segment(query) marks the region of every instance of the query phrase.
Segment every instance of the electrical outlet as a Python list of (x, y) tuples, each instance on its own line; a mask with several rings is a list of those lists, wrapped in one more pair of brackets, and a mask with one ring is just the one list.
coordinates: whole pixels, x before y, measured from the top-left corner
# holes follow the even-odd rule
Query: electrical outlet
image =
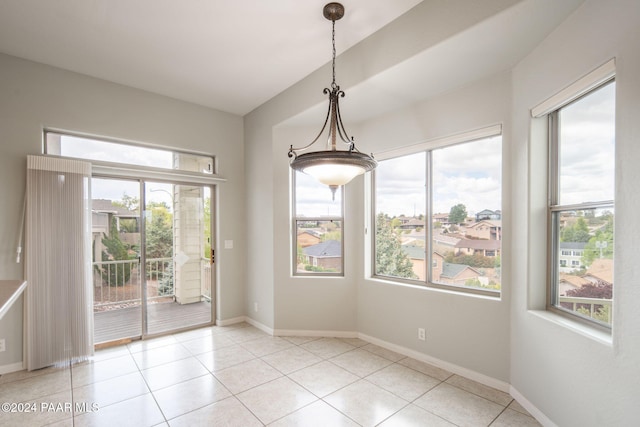
[(418, 328), (418, 339), (424, 341), (426, 340), (426, 332), (424, 328)]
[(4, 337), (3, 339), (0, 339), (0, 352), (2, 352), (6, 351), (6, 345)]
[(254, 310), (257, 314), (258, 310), (258, 303), (256, 302), (254, 302)]

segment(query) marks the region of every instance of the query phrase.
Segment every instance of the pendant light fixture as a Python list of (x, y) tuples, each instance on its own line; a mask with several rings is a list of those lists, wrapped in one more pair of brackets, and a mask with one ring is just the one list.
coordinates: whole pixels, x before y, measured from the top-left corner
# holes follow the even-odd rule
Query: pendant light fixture
[[(353, 138), (348, 135), (342, 122), (339, 106), (339, 98), (344, 97), (345, 94), (336, 83), (335, 62), (336, 58), (335, 37), (335, 22), (344, 16), (344, 8), (342, 4), (333, 2), (324, 6), (323, 13), (324, 17), (332, 22), (332, 69), (333, 79), (330, 88), (324, 88), (323, 93), (329, 95), (329, 105), (324, 124), (316, 138), (307, 146), (296, 148), (291, 145), (287, 156), (291, 158), (290, 167), (295, 170), (300, 171), (312, 176), (320, 182), (329, 186), (334, 197), (337, 188), (350, 182), (354, 177), (374, 169), (378, 165), (373, 157), (357, 151)], [(317, 151), (300, 154), (298, 153), (311, 147), (325, 132), (328, 126), (327, 150)], [(337, 142), (346, 144), (348, 148), (344, 150), (337, 150)]]

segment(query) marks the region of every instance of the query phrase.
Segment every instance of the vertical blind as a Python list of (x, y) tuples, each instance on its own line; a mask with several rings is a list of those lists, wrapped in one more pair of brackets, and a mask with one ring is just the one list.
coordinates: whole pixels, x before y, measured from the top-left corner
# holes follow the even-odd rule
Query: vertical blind
[(92, 305), (90, 188), (91, 164), (80, 161), (41, 156), (28, 156), (27, 162), (26, 219), (25, 241), (26, 245), (25, 274), (28, 285), (26, 293), (25, 324), (26, 329), (25, 352), (26, 368), (30, 370), (82, 360), (93, 354), (93, 320)]

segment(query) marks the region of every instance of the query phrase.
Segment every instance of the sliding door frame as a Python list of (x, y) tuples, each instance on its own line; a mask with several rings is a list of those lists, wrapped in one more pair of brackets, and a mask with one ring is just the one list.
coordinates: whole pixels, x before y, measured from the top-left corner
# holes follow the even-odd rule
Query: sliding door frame
[[(143, 176), (143, 169), (139, 173), (127, 174), (132, 170), (118, 169), (109, 167), (105, 168), (98, 165), (93, 167), (93, 172), (91, 178), (104, 179), (118, 179), (139, 182), (140, 230), (140, 254), (139, 263), (141, 271), (141, 329), (139, 337), (134, 337), (130, 339), (147, 339), (207, 326), (215, 325), (216, 321), (218, 300), (217, 295), (217, 276), (215, 254), (218, 250), (217, 245), (217, 185), (226, 180), (213, 176), (194, 176), (193, 179), (184, 173), (174, 174), (170, 172), (157, 172), (148, 177)], [(206, 323), (188, 326), (172, 330), (149, 334), (148, 327), (147, 281), (145, 272), (146, 260), (146, 228), (145, 211), (147, 199), (146, 194), (146, 185), (150, 182), (154, 182), (175, 185), (195, 185), (210, 188), (210, 232), (211, 256), (209, 260), (210, 264), (210, 276), (211, 289), (210, 302), (211, 306), (210, 321)]]

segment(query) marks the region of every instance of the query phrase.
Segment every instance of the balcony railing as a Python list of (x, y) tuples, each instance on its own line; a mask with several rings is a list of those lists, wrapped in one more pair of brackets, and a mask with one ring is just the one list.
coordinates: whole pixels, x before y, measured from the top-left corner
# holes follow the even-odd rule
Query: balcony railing
[(612, 299), (587, 298), (583, 297), (573, 297), (559, 296), (559, 303), (564, 307), (570, 310), (578, 312), (582, 311), (585, 314), (591, 317), (602, 321), (608, 324), (611, 324), (612, 307)]
[(207, 301), (211, 301), (211, 264), (209, 258), (201, 258), (201, 268), (202, 274), (201, 294)]
[[(94, 296), (94, 309), (101, 310), (120, 308), (140, 304), (141, 298), (141, 274), (140, 263), (138, 259), (132, 260), (110, 261), (93, 262)], [(146, 260), (144, 271), (146, 275), (148, 300), (175, 299), (175, 290), (173, 266), (172, 258), (153, 258)], [(201, 294), (204, 299), (211, 301), (211, 265), (209, 259), (201, 258)]]
[[(109, 308), (122, 308), (128, 306), (141, 304), (141, 278), (140, 263), (138, 259), (132, 260), (108, 261), (93, 262), (94, 296), (94, 309), (103, 310)], [(147, 299), (174, 297), (174, 287), (172, 263), (172, 258), (155, 258), (146, 260), (144, 271), (146, 275), (147, 285)]]

